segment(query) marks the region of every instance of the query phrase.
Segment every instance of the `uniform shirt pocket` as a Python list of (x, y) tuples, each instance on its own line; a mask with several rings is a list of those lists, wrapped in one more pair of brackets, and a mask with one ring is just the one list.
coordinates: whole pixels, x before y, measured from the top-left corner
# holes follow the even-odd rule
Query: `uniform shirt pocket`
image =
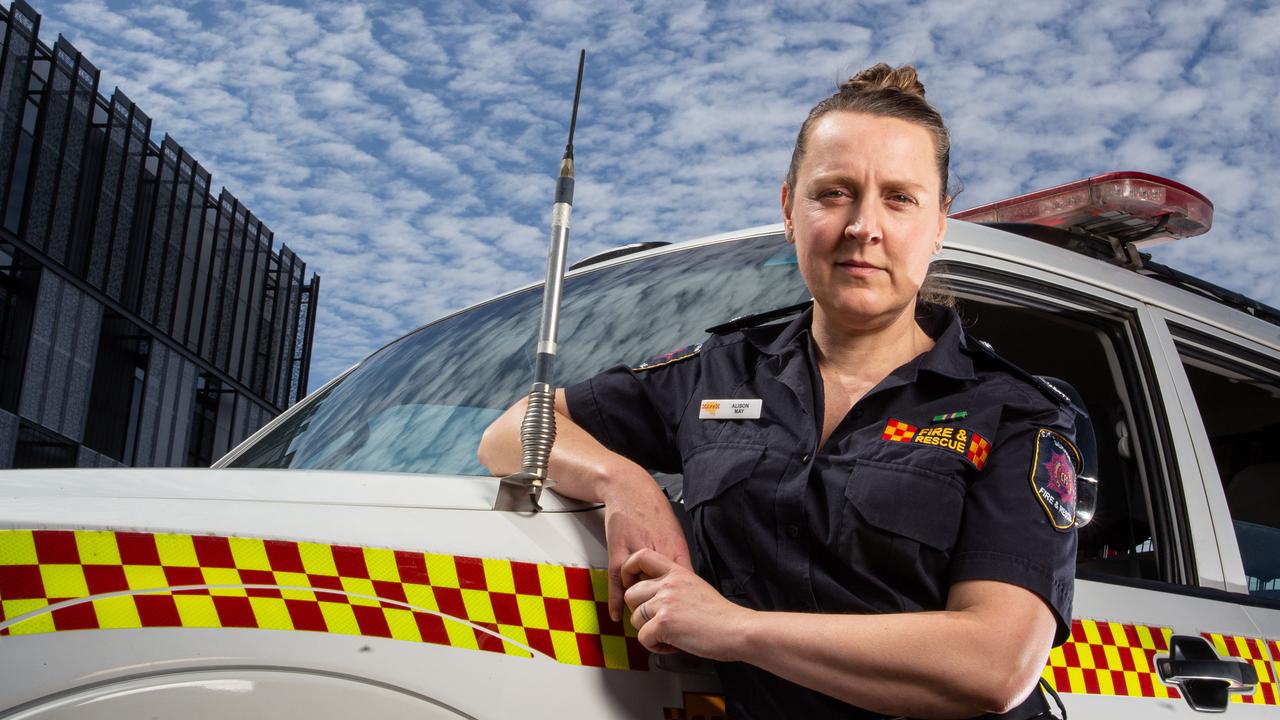
[(952, 551), (956, 543), (962, 519), (964, 494), (962, 480), (914, 466), (901, 466), (859, 459), (847, 479), (838, 540), (846, 581), (867, 606), (879, 612), (905, 612), (941, 609), (945, 603)]
[(718, 443), (696, 447), (683, 461), (684, 487), (684, 503), (691, 520), (691, 544), (696, 568), (703, 577), (718, 587), (721, 593), (727, 596), (742, 595), (746, 584), (755, 571), (755, 544), (751, 531), (758, 510), (748, 502), (747, 482), (754, 474), (766, 448), (762, 445), (741, 443)]
[(949, 550), (956, 540), (962, 515), (964, 494), (962, 480), (919, 467), (895, 465), (859, 459), (845, 488), (845, 495), (851, 506), (866, 522), (884, 531), (909, 538), (939, 550)]

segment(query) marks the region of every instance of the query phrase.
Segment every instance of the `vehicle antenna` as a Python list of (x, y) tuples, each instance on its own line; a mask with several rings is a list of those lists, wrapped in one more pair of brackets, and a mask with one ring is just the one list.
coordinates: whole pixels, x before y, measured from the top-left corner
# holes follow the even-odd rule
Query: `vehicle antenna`
[(554, 368), (557, 351), (558, 326), (574, 187), (573, 140), (582, 85), (585, 56), (585, 48), (580, 53), (568, 142), (560, 164), (552, 213), (551, 230), (539, 336), (535, 358), (534, 381), (528, 396), (528, 405), (520, 429), (522, 448), (522, 470), (502, 479), (496, 509), (518, 509), (521, 497), (528, 497), (534, 513), (540, 511), (539, 499), (542, 490), (555, 484), (546, 476), (549, 457), (556, 435), (554, 405), (555, 394)]

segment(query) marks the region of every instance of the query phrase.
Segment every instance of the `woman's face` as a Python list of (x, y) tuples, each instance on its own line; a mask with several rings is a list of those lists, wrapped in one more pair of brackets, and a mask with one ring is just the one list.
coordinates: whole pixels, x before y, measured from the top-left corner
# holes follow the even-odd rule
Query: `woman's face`
[(929, 130), (907, 121), (852, 112), (830, 112), (810, 126), (807, 147), (792, 188), (782, 187), (783, 216), (797, 254), (800, 270), (823, 315), (852, 331), (885, 326), (911, 306), (925, 277), (931, 257), (942, 241), (946, 225), (945, 211), (940, 202), (940, 179), (936, 168), (934, 142)]

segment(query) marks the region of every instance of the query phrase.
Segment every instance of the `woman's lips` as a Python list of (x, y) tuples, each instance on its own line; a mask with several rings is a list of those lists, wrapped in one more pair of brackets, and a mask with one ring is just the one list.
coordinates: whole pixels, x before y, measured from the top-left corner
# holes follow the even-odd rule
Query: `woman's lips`
[(882, 269), (869, 263), (853, 260), (849, 261), (837, 262), (836, 265), (844, 272), (854, 277), (868, 277), (883, 271)]

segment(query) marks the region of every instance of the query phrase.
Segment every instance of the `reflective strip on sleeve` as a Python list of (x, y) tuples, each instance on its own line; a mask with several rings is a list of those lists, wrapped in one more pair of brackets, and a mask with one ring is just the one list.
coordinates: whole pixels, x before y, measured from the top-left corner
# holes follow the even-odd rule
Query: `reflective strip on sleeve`
[(648, 670), (648, 656), (629, 621), (614, 623), (607, 613), (607, 572), (602, 569), (384, 549), (252, 538), (100, 531), (0, 530), (0, 636), (75, 630), (147, 628), (243, 628), (347, 634), (419, 642), (525, 657), (538, 653), (567, 664), (629, 670)]

